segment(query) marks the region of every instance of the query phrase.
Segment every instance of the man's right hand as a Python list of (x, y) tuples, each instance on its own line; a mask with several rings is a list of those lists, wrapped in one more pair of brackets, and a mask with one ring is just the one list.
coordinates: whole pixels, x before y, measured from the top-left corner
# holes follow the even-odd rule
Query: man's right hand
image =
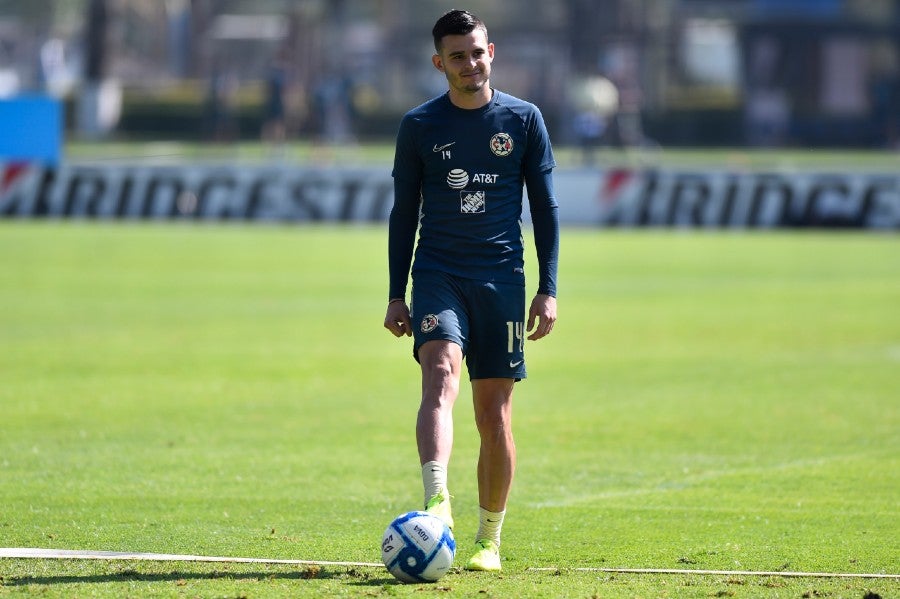
[(388, 304), (384, 323), (384, 327), (390, 331), (395, 337), (412, 336), (409, 307), (404, 301), (393, 301)]

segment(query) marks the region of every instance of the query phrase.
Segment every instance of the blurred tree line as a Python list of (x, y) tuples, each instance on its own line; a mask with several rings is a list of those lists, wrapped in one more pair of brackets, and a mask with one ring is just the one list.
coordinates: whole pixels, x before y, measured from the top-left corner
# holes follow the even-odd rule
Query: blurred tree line
[[(485, 19), (497, 48), (494, 85), (539, 104), (556, 140), (588, 146), (665, 144), (692, 145), (891, 145), (897, 143), (900, 69), (900, 8), (891, 0), (523, 0), (511, 3), (471, 0), (466, 7)], [(0, 0), (0, 96), (4, 67), (18, 79), (20, 89), (44, 89), (66, 99), (71, 126), (84, 134), (199, 138), (225, 140), (260, 136), (276, 139), (302, 136), (338, 142), (393, 136), (397, 120), (404, 110), (444, 90), (444, 80), (430, 65), (432, 23), (450, 5), (426, 0)]]

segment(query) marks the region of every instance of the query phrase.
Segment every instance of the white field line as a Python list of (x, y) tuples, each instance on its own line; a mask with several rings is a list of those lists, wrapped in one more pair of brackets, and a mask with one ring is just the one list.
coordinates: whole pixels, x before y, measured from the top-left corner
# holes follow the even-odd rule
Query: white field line
[[(127, 560), (132, 561), (215, 562), (326, 566), (353, 567), (369, 567), (384, 568), (382, 563), (302, 560), (205, 556), (131, 552), (63, 550), (31, 548), (0, 548), (0, 558), (35, 559)], [(894, 579), (900, 580), (900, 574), (855, 573), (803, 572), (779, 571), (703, 570), (579, 567), (573, 568), (529, 567), (525, 571), (542, 572), (554, 572), (561, 571), (634, 574), (707, 575), (761, 577), (845, 578)]]
[(383, 563), (326, 561), (281, 559), (230, 557), (222, 557), (132, 552), (94, 551), (66, 550), (27, 548), (0, 548), (0, 558), (66, 559), (101, 560), (167, 561), (188, 562), (214, 562), (301, 565), (355, 567), (375, 567), (384, 568)]
[(627, 498), (681, 491), (711, 481), (738, 475), (756, 475), (761, 477), (777, 472), (782, 472), (797, 469), (818, 468), (840, 461), (849, 461), (886, 454), (886, 451), (851, 453), (805, 459), (800, 459), (767, 465), (755, 466), (736, 466), (731, 468), (702, 470), (686, 473), (680, 478), (676, 477), (660, 480), (652, 486), (608, 490), (595, 493), (581, 494), (572, 493), (565, 496), (530, 502), (530, 507), (541, 509), (570, 507), (598, 502), (612, 499)]

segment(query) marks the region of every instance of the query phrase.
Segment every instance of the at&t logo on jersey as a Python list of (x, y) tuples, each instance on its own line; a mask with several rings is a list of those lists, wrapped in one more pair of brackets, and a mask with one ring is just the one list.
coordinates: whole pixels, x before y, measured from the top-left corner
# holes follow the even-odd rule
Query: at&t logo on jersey
[(501, 132), (493, 135), (490, 141), (491, 150), (496, 156), (503, 157), (509, 156), (512, 152), (514, 146), (512, 138), (509, 134)]
[(464, 189), (469, 181), (469, 175), (465, 170), (456, 168), (450, 171), (447, 177), (447, 182), (450, 188), (455, 189)]
[(496, 184), (500, 174), (476, 173), (470, 177), (466, 170), (456, 168), (452, 170), (448, 173), (446, 181), (449, 187), (453, 189), (464, 189), (469, 182), (487, 184)]

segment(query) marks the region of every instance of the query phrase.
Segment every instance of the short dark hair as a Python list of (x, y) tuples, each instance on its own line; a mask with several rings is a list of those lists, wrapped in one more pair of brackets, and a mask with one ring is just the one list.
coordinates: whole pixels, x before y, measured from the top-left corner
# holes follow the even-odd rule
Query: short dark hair
[(454, 9), (441, 16), (434, 25), (432, 32), (435, 50), (440, 54), (441, 41), (444, 36), (451, 35), (466, 35), (477, 29), (481, 29), (487, 38), (487, 28), (483, 21), (476, 16), (465, 10)]

